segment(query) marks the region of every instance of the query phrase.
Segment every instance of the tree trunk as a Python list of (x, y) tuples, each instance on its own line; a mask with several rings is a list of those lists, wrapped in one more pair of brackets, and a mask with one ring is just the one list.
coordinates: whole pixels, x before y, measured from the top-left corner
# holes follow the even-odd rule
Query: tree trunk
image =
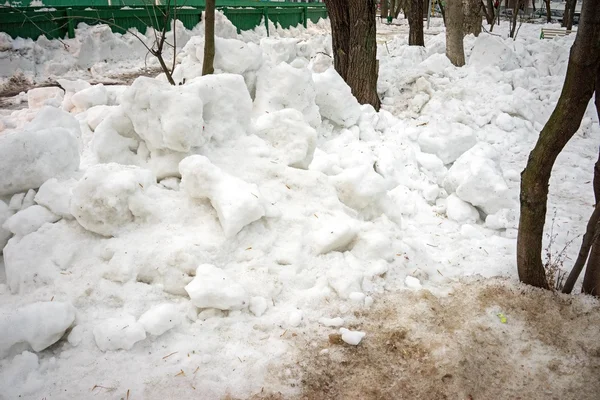
[(439, 0), (436, 1), (440, 9), (440, 11), (442, 15), (444, 26), (446, 26), (446, 19), (445, 8), (441, 1)]
[(566, 0), (565, 3), (565, 8), (561, 25), (563, 27), (567, 27), (567, 29), (571, 29), (567, 26), (572, 26), (573, 16), (573, 14), (577, 0)]
[(424, 0), (410, 0), (410, 10), (408, 14), (409, 30), (409, 45), (414, 46), (424, 46), (423, 18), (423, 12)]
[(569, 12), (569, 18), (566, 25), (567, 30), (571, 30), (573, 25), (574, 16), (576, 8), (577, 0), (571, 0), (566, 3), (568, 3), (570, 7)]
[(583, 293), (584, 293), (600, 297), (600, 235), (598, 234), (594, 237), (594, 241), (586, 269), (584, 277), (582, 289)]
[(566, 144), (578, 129), (594, 89), (600, 58), (600, 2), (586, 0), (583, 4), (581, 24), (570, 52), (567, 72), (560, 98), (550, 118), (541, 132), (534, 148), (530, 154), (526, 167), (522, 173), (520, 199), (521, 207), (517, 243), (517, 259), (519, 278), (524, 283), (543, 288), (549, 288), (541, 258), (543, 233), (546, 215), (549, 180), (554, 162)]
[(446, 32), (446, 55), (454, 65), (459, 67), (464, 65), (465, 61), (463, 39), (464, 35), (463, 30), (463, 23), (464, 17), (463, 13), (462, 0), (448, 0), (446, 10), (447, 15)]
[(394, 0), (390, 0), (389, 9), (389, 14), (387, 15), (393, 16), (391, 17), (396, 18), (395, 14), (396, 6), (397, 1), (399, 2), (401, 0)]
[(214, 73), (215, 40), (214, 27), (215, 29), (215, 0), (206, 0), (205, 15), (205, 32), (204, 55), (203, 60), (202, 75), (206, 75)]
[(515, 0), (514, 2), (512, 20), (511, 18), (510, 37), (514, 38), (517, 22), (520, 4), (521, 4), (522, 0)]
[(481, 4), (485, 14), (486, 20), (486, 21), (489, 25), (493, 26), (495, 22), (495, 15), (493, 1), (495, 0), (487, 0), (487, 7), (483, 0), (482, 0)]
[(477, 37), (481, 32), (481, 26), (482, 22), (481, 13), (481, 0), (463, 0), (464, 20), (464, 28), (463, 35), (473, 34)]
[(376, 9), (375, 0), (325, 0), (332, 28), (332, 37), (335, 69), (351, 88), (353, 94), (361, 104), (370, 104), (378, 111), (380, 107), (380, 101), (377, 92), (378, 64), (376, 57), (377, 53), (376, 34)]
[(382, 18), (386, 18), (388, 17), (389, 5), (389, 0), (382, 0), (381, 3), (381, 12), (380, 17)]
[(552, 22), (551, 7), (551, 0), (545, 0), (546, 10), (547, 19), (547, 23), (551, 23)]

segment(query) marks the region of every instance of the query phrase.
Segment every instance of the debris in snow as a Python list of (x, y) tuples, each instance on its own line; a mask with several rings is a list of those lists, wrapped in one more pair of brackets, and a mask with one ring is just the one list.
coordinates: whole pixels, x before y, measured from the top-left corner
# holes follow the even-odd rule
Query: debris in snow
[(366, 334), (365, 332), (357, 331), (352, 331), (345, 328), (340, 328), (341, 339), (346, 343), (355, 346), (359, 344), (365, 336)]

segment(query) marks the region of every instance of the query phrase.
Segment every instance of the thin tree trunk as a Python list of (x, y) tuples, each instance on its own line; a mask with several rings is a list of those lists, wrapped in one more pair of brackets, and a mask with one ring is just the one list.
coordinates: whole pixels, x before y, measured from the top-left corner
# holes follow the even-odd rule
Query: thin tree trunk
[(477, 37), (481, 32), (481, 26), (482, 20), (480, 11), (481, 9), (481, 0), (463, 0), (464, 18), (464, 28), (463, 35), (473, 34)]
[(583, 282), (582, 289), (583, 293), (584, 293), (600, 297), (600, 234), (596, 234), (586, 269)]
[(487, 0), (487, 7), (483, 0), (482, 0), (481, 5), (484, 11), (486, 19), (486, 21), (489, 25), (493, 26), (495, 22), (495, 14), (494, 9), (493, 0)]
[(512, 20), (511, 18), (510, 37), (514, 39), (519, 9), (522, 0), (515, 0), (514, 2)]
[(389, 9), (389, 14), (387, 15), (394, 17), (392, 18), (396, 18), (395, 12), (396, 8), (396, 5), (397, 1), (399, 2), (400, 0), (390, 0)]
[(464, 35), (463, 30), (463, 23), (464, 17), (462, 4), (462, 0), (448, 0), (446, 10), (447, 14), (446, 35), (446, 55), (454, 65), (459, 67), (464, 65), (465, 61), (463, 39)]
[(547, 19), (547, 23), (551, 23), (552, 22), (551, 7), (551, 0), (545, 0), (546, 9)]
[(205, 15), (205, 31), (204, 52), (202, 72), (202, 75), (206, 75), (214, 73), (215, 40), (214, 27), (215, 29), (215, 0), (206, 0)]
[(378, 111), (380, 107), (380, 100), (377, 94), (378, 64), (376, 57), (377, 53), (376, 34), (376, 9), (375, 0), (325, 0), (332, 28), (332, 35), (335, 69), (351, 88), (352, 93), (361, 104), (370, 104)]
[(440, 11), (442, 15), (444, 26), (446, 26), (446, 17), (445, 8), (441, 1), (438, 0), (437, 3), (440, 9)]
[(409, 45), (414, 46), (424, 46), (423, 18), (423, 12), (424, 0), (410, 0), (410, 10), (408, 14), (409, 30)]
[(600, 59), (600, 2), (586, 0), (583, 4), (581, 24), (574, 43), (571, 49), (566, 77), (558, 103), (542, 131), (534, 148), (530, 154), (526, 167), (522, 173), (520, 199), (521, 207), (517, 243), (517, 259), (519, 278), (524, 283), (543, 288), (549, 288), (541, 258), (543, 233), (547, 208), (548, 186), (554, 162), (566, 144), (579, 128), (588, 103), (593, 93)]
[(381, 3), (381, 12), (380, 17), (382, 18), (386, 18), (388, 17), (389, 7), (389, 0), (382, 0)]
[(571, 30), (573, 25), (575, 11), (576, 9), (577, 0), (570, 0), (570, 3), (568, 0), (567, 4), (568, 3), (570, 7), (569, 12), (569, 18), (566, 25), (567, 30)]
[(567, 27), (567, 30), (571, 28), (568, 28), (569, 24), (572, 26), (572, 21), (573, 17), (572, 12), (574, 12), (576, 3), (577, 0), (566, 0), (565, 4), (565, 8), (561, 25), (563, 27)]

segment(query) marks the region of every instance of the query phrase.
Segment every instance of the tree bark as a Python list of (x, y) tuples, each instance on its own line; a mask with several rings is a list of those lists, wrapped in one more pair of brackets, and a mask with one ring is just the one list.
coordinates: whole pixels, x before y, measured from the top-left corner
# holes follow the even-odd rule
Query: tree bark
[(377, 53), (376, 34), (376, 7), (375, 0), (325, 0), (332, 28), (332, 37), (335, 69), (351, 88), (352, 93), (361, 104), (370, 104), (378, 111), (380, 107), (380, 100), (377, 93), (378, 63), (376, 57)]
[(574, 16), (576, 8), (577, 0), (571, 0), (566, 3), (568, 3), (570, 7), (569, 12), (569, 18), (566, 25), (567, 30), (571, 30), (573, 25)]
[(473, 34), (477, 37), (481, 32), (481, 26), (482, 20), (480, 11), (481, 9), (481, 0), (463, 0), (464, 22), (464, 28), (463, 35)]
[(547, 23), (551, 23), (552, 22), (551, 7), (551, 0), (545, 0), (546, 9), (547, 19)]
[(440, 9), (440, 11), (442, 15), (444, 26), (446, 26), (446, 17), (445, 8), (443, 4), (442, 5), (442, 1), (438, 0), (436, 2), (438, 5)]
[(389, 9), (389, 14), (387, 15), (391, 15), (394, 18), (398, 17), (395, 15), (396, 5), (397, 1), (399, 2), (400, 0), (390, 0)]
[(410, 9), (408, 14), (409, 30), (409, 45), (414, 46), (424, 46), (423, 18), (423, 12), (424, 0), (410, 0)]
[(485, 14), (486, 20), (486, 21), (489, 25), (493, 26), (495, 22), (495, 14), (493, 0), (487, 0), (487, 6), (482, 0), (481, 4)]
[(202, 75), (206, 75), (214, 73), (215, 40), (214, 27), (215, 29), (215, 0), (206, 0), (205, 13), (205, 31), (204, 54), (203, 60)]
[(567, 27), (569, 30), (568, 26), (570, 25), (572, 27), (573, 14), (577, 0), (566, 0), (565, 3), (565, 8), (561, 25), (563, 27)]
[(511, 18), (510, 37), (514, 38), (517, 22), (520, 4), (522, 3), (522, 0), (515, 0), (514, 2), (512, 20)]
[(524, 283), (543, 288), (549, 288), (541, 258), (543, 233), (547, 208), (548, 186), (554, 162), (566, 144), (578, 129), (590, 99), (594, 91), (600, 57), (600, 2), (586, 0), (583, 4), (581, 24), (570, 52), (567, 72), (560, 98), (550, 118), (541, 132), (534, 148), (530, 154), (526, 167), (522, 173), (520, 199), (521, 207), (517, 243), (517, 259), (519, 278)]
[(600, 236), (597, 231), (594, 241), (586, 269), (583, 282), (582, 291), (584, 293), (600, 297)]
[(389, 0), (382, 0), (381, 3), (381, 12), (380, 17), (382, 18), (386, 18), (388, 17), (389, 7)]
[(463, 30), (463, 23), (464, 17), (463, 13), (462, 0), (448, 0), (446, 10), (447, 15), (446, 32), (446, 55), (454, 65), (459, 67), (464, 65), (465, 61), (463, 39), (464, 35)]

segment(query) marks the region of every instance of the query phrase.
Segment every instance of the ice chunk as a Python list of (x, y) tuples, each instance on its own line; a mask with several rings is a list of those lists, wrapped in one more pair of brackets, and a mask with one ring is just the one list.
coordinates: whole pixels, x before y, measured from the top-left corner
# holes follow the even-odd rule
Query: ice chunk
[(370, 164), (358, 167), (350, 168), (335, 176), (330, 178), (332, 183), (335, 185), (340, 201), (348, 206), (357, 210), (361, 210), (370, 205), (376, 204), (385, 193), (386, 189), (386, 183), (384, 178), (376, 172)]
[(76, 138), (68, 129), (57, 127), (51, 127), (47, 129), (28, 130), (40, 123), (35, 121), (25, 126), (23, 131), (0, 135), (0, 197), (39, 187), (45, 181), (53, 177), (71, 174), (79, 168), (79, 146)]
[(231, 278), (226, 272), (221, 269), (209, 264), (203, 264), (197, 268), (195, 278), (185, 288), (193, 303), (196, 307), (203, 308), (215, 308), (221, 310), (234, 310), (244, 308), (248, 306), (248, 300), (245, 289)]
[(92, 107), (102, 105), (108, 105), (108, 96), (106, 88), (103, 84), (98, 84), (84, 89), (77, 92), (72, 95), (70, 99), (71, 103), (82, 112)]
[(43, 87), (39, 88), (33, 88), (27, 92), (27, 97), (28, 105), (29, 109), (39, 109), (46, 105), (56, 107), (60, 107), (62, 103), (64, 95), (64, 91), (58, 87)]
[(426, 153), (434, 154), (442, 160), (445, 165), (453, 162), (461, 155), (472, 147), (477, 143), (476, 137), (471, 128), (465, 125), (455, 122), (453, 123), (434, 123), (429, 125), (420, 135), (418, 141), (422, 151)]
[(344, 323), (344, 319), (339, 317), (334, 318), (330, 318), (322, 317), (317, 321), (321, 324), (328, 327), (340, 327), (345, 324)]
[(356, 99), (352, 94), (350, 88), (339, 74), (331, 67), (323, 73), (314, 73), (313, 78), (316, 90), (316, 104), (318, 105), (321, 116), (330, 120), (335, 123), (344, 127), (351, 127), (357, 123), (361, 113), (360, 105)]
[(70, 205), (72, 194), (72, 190), (77, 181), (73, 179), (62, 181), (58, 181), (55, 177), (45, 182), (40, 188), (35, 196), (35, 202), (47, 208), (54, 213), (63, 218), (73, 218), (73, 217), (70, 211)]
[(325, 254), (334, 251), (344, 251), (348, 249), (350, 244), (357, 237), (357, 231), (350, 222), (348, 218), (330, 218), (327, 220), (323, 221), (321, 227), (313, 231), (309, 238), (316, 253), (317, 254)]
[(405, 284), (408, 288), (415, 289), (421, 289), (422, 287), (421, 283), (419, 279), (411, 276), (406, 276), (405, 280)]
[(468, 61), (468, 66), (473, 66), (480, 70), (486, 67), (496, 66), (503, 71), (509, 71), (520, 68), (518, 57), (514, 50), (507, 45), (502, 39), (488, 34), (483, 33), (476, 38), (471, 54)]
[(136, 321), (134, 316), (126, 315), (125, 317), (108, 319), (95, 326), (93, 330), (94, 339), (99, 349), (103, 351), (118, 350), (120, 349), (129, 350), (133, 348), (134, 344), (146, 338), (146, 333), (142, 324)]
[(193, 198), (208, 198), (217, 212), (218, 218), (226, 236), (230, 237), (234, 236), (248, 224), (261, 218), (265, 215), (265, 211), (260, 193), (257, 186), (230, 175), (215, 166), (204, 156), (195, 155), (188, 157), (181, 162), (179, 167), (182, 177), (182, 188)]
[(156, 184), (155, 178), (151, 171), (131, 166), (125, 166), (112, 163), (95, 165), (88, 169), (83, 177), (73, 188), (73, 195), (70, 208), (72, 214), (85, 229), (106, 236), (112, 236), (118, 233), (123, 226), (134, 221), (137, 217), (141, 217), (132, 203), (142, 203), (147, 202), (145, 191), (149, 186)]
[(342, 336), (342, 340), (346, 343), (355, 346), (359, 344), (366, 335), (366, 332), (347, 330), (349, 329), (344, 328), (340, 328), (339, 332)]
[(294, 311), (289, 315), (288, 322), (289, 326), (294, 327), (296, 327), (300, 325), (303, 318), (302, 312), (300, 311)]
[(460, 223), (476, 223), (479, 219), (479, 214), (475, 207), (468, 203), (462, 200), (454, 194), (450, 194), (446, 200), (447, 201), (446, 208), (446, 213), (449, 219), (453, 220)]
[(75, 309), (71, 304), (57, 301), (51, 302), (38, 302), (13, 310), (5, 308), (0, 312), (0, 346), (0, 355), (6, 352), (14, 345), (18, 343), (25, 342), (29, 344), (34, 351), (41, 351), (58, 341), (73, 323), (75, 319)]
[(3, 228), (8, 230), (17, 235), (24, 236), (37, 230), (46, 223), (52, 223), (57, 221), (61, 218), (43, 206), (35, 205), (25, 209), (25, 210), (20, 211), (9, 218), (6, 221), (3, 225)]
[(267, 308), (267, 301), (264, 297), (256, 296), (258, 297), (254, 297), (250, 298), (249, 309), (255, 316), (259, 317), (264, 314)]
[(271, 38), (267, 37), (260, 40), (260, 46), (263, 51), (263, 55), (270, 60), (273, 65), (276, 65), (282, 62), (290, 63), (297, 57), (297, 45), (300, 39), (294, 38)]
[(142, 325), (146, 332), (155, 336), (159, 336), (176, 326), (182, 320), (178, 310), (177, 305), (166, 303), (154, 306), (147, 311), (140, 317), (138, 322)]
[(307, 124), (301, 112), (293, 109), (285, 109), (263, 115), (255, 121), (256, 135), (266, 140), (279, 151), (280, 157), (287, 165), (298, 168), (307, 169), (312, 160), (316, 146), (317, 135), (315, 130)]

